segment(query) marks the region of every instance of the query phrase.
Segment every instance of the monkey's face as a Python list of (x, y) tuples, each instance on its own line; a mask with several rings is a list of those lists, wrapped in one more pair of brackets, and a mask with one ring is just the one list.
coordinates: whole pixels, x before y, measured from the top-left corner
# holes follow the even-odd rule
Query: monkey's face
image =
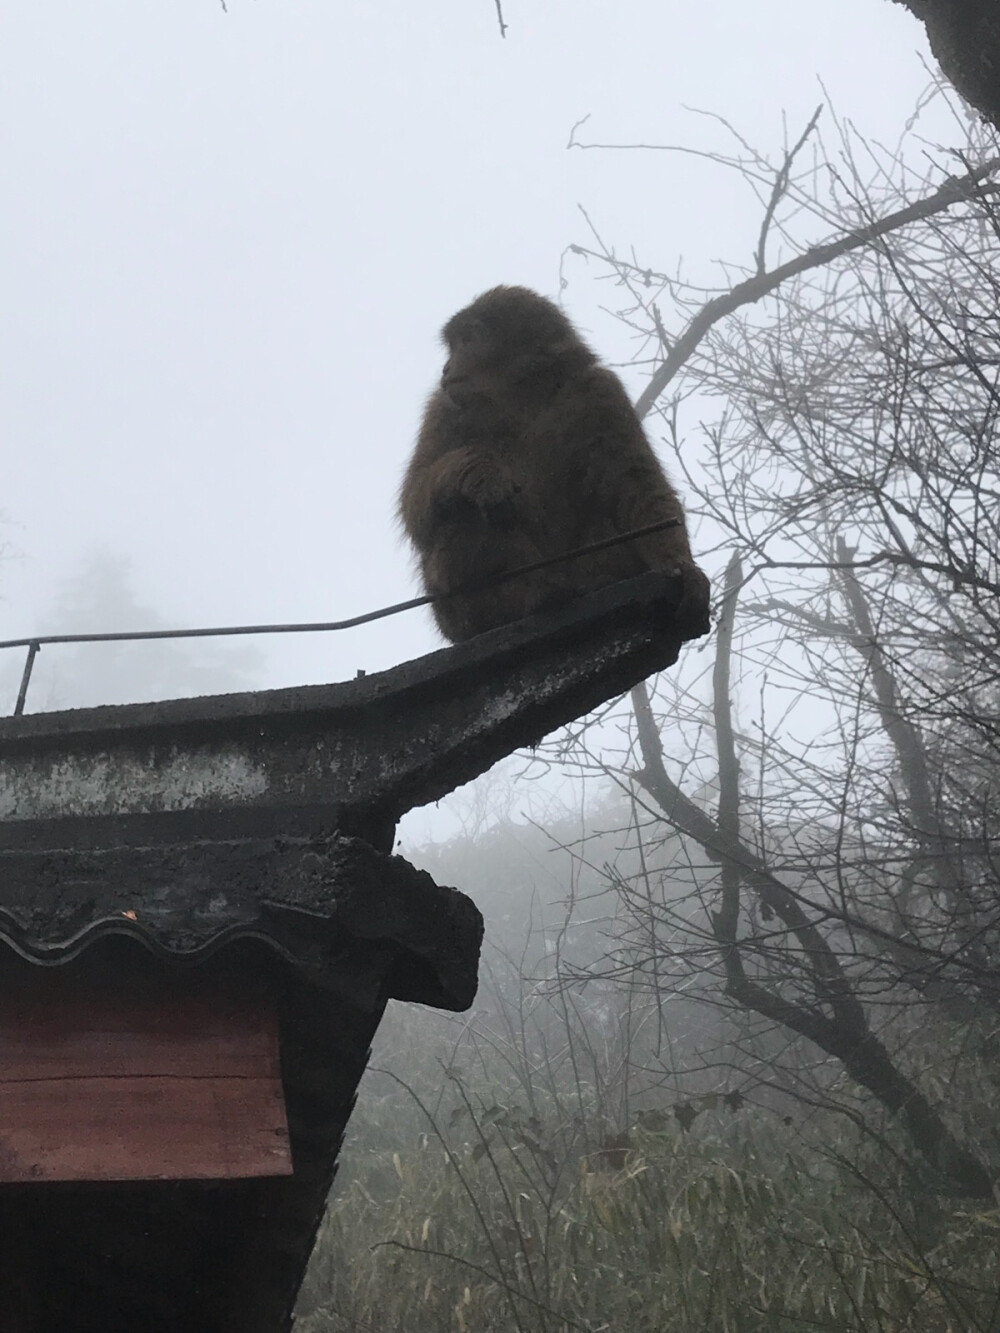
[(458, 405), (509, 397), (512, 388), (534, 378), (557, 358), (558, 349), (537, 336), (537, 331), (524, 318), (500, 320), (485, 313), (482, 318), (473, 306), (454, 318), (444, 330), (447, 359), (442, 372), (441, 387), (447, 397)]
[(518, 401), (522, 407), (535, 405), (556, 390), (562, 379), (595, 359), (557, 305), (523, 287), (499, 286), (483, 294), (449, 320), (442, 333), (448, 354), (441, 381), (442, 393), (458, 407), (506, 404)]
[(502, 358), (496, 340), (482, 321), (476, 319), (452, 320), (443, 335), (448, 355), (441, 376), (441, 386), (448, 397), (459, 403), (477, 397), (488, 390), (490, 380), (496, 381), (502, 369)]

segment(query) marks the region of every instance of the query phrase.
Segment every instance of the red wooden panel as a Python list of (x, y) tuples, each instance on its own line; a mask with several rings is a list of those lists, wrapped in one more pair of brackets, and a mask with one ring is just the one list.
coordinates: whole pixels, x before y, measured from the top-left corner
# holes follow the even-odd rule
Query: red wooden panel
[(282, 1094), (272, 1081), (259, 1079), (143, 1077), (137, 1078), (96, 1078), (48, 1079), (22, 1083), (0, 1081), (0, 1177), (2, 1181), (229, 1178), (290, 1173), (291, 1168)]
[(5, 977), (0, 988), (0, 1181), (230, 1178), (292, 1173), (280, 1071), (277, 1020), (265, 991), (238, 978), (152, 969), (139, 976), (32, 969)]
[(96, 995), (57, 986), (51, 991), (0, 996), (0, 1079), (62, 1078), (153, 1074), (279, 1077), (278, 1044), (273, 1017), (249, 998), (237, 1001), (231, 994), (189, 995), (182, 993), (136, 996), (125, 985), (119, 995)]

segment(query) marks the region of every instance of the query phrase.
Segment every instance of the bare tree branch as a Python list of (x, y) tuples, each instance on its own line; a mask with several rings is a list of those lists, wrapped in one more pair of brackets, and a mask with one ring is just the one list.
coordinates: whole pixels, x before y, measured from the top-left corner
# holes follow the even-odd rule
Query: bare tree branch
[(635, 404), (638, 417), (644, 418), (678, 372), (692, 356), (709, 330), (721, 320), (743, 306), (755, 303), (793, 277), (828, 264), (847, 254), (870, 245), (874, 241), (914, 222), (926, 219), (976, 195), (981, 183), (1000, 169), (1000, 157), (993, 157), (980, 167), (960, 177), (950, 177), (929, 196), (829, 242), (813, 248), (769, 272), (756, 275), (710, 301), (697, 312), (674, 343), (670, 352), (654, 373)]
[[(870, 1030), (865, 1014), (834, 952), (815, 926), (811, 924), (796, 899), (747, 847), (711, 821), (671, 780), (665, 769), (662, 743), (644, 682), (631, 692), (644, 768), (635, 777), (675, 828), (696, 840), (710, 858), (731, 869), (723, 892), (743, 878), (794, 934), (813, 977), (816, 1005), (797, 1005), (746, 976), (740, 960), (735, 935), (719, 939), (725, 952), (728, 994), (738, 1003), (807, 1038), (842, 1062), (848, 1073), (891, 1112), (901, 1114), (916, 1147), (929, 1162), (956, 1186), (973, 1197), (991, 1198), (994, 1190), (989, 1172), (953, 1135), (923, 1094), (898, 1069), (881, 1040)], [(724, 901), (722, 912), (712, 916), (716, 930), (731, 924), (732, 904)], [(738, 569), (731, 561), (729, 606), (734, 608)]]

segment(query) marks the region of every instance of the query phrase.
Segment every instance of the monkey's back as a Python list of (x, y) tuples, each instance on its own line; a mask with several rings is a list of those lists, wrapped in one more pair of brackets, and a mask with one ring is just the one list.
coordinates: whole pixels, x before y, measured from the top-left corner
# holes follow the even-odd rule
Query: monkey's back
[(532, 494), (544, 520), (537, 539), (546, 558), (668, 519), (678, 519), (678, 526), (578, 559), (561, 568), (562, 581), (570, 592), (578, 592), (654, 569), (671, 569), (691, 560), (680, 502), (649, 442), (620, 380), (614, 373), (596, 364), (576, 378), (564, 384), (527, 423), (518, 444), (513, 469), (521, 487)]

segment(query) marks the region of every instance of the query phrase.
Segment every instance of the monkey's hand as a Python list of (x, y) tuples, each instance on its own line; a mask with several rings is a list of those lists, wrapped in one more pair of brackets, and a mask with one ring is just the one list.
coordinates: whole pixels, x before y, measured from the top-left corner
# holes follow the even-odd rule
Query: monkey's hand
[(469, 504), (482, 511), (497, 510), (511, 503), (518, 489), (508, 469), (496, 455), (487, 450), (462, 447), (450, 451), (439, 461), (434, 481), (435, 501), (443, 511), (454, 507), (456, 501)]

